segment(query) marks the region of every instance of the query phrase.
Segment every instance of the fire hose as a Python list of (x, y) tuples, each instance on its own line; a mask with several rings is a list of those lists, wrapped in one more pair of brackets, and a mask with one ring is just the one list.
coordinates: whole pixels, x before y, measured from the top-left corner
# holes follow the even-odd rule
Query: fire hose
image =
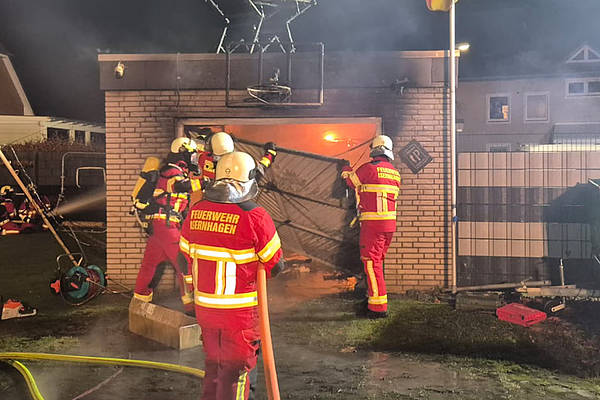
[[(17, 360), (54, 361), (84, 363), (100, 365), (115, 365), (156, 369), (187, 374), (203, 378), (206, 373), (202, 370), (190, 367), (167, 363), (140, 360), (102, 357), (38, 353), (12, 352), (0, 353), (0, 359), (17, 370), (23, 376), (33, 400), (45, 400), (41, 394), (33, 376), (26, 366)], [(264, 266), (260, 264), (257, 281), (258, 286), (260, 327), (264, 370), (268, 400), (279, 400), (280, 396), (274, 358), (268, 310), (266, 274)]]
[(71, 362), (101, 365), (116, 365), (156, 369), (186, 374), (204, 378), (205, 374), (203, 370), (190, 367), (167, 363), (141, 360), (114, 358), (86, 356), (65, 355), (59, 354), (36, 353), (10, 352), (0, 353), (0, 359), (13, 367), (24, 377), (32, 398), (35, 400), (43, 400), (44, 398), (39, 390), (32, 374), (23, 364), (15, 360), (59, 361), (64, 362)]

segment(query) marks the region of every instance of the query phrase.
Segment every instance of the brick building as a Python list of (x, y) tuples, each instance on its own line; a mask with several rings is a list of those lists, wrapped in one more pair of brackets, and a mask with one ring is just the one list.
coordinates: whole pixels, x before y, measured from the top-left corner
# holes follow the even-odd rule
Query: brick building
[[(106, 128), (107, 205), (107, 255), (108, 273), (114, 278), (131, 285), (135, 280), (146, 242), (132, 216), (128, 215), (130, 191), (147, 156), (165, 156), (169, 144), (185, 121), (204, 121), (208, 124), (233, 124), (237, 121), (253, 123), (272, 124), (325, 122), (338, 125), (364, 123), (373, 125), (374, 132), (383, 132), (393, 137), (396, 155), (409, 143), (421, 145), (432, 160), (416, 173), (398, 156), (394, 162), (402, 174), (403, 184), (398, 200), (398, 228), (386, 259), (386, 279), (391, 293), (449, 285), (450, 273), (450, 143), (446, 53), (441, 51), (410, 51), (406, 52), (327, 53), (322, 70), (324, 86), (321, 105), (304, 106), (262, 107), (250, 104), (226, 105), (226, 95), (238, 100), (247, 95), (246, 88), (254, 83), (255, 60), (248, 55), (231, 55), (239, 73), (230, 80), (226, 76), (226, 56), (222, 54), (155, 55), (107, 54), (99, 56), (101, 89), (105, 90)], [(125, 75), (120, 79), (115, 79), (114, 68), (119, 62), (125, 65)], [(303, 141), (314, 141), (314, 133), (296, 139), (300, 147)], [(305, 84), (305, 92), (319, 92), (315, 85)], [(172, 276), (162, 282), (166, 285), (173, 284)]]

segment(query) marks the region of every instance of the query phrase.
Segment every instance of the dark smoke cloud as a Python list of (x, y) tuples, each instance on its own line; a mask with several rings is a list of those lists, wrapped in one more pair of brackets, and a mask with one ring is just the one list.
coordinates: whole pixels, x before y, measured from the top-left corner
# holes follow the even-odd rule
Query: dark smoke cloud
[[(98, 67), (96, 59), (98, 49), (112, 53), (211, 52), (215, 50), (223, 24), (222, 18), (204, 0), (85, 0), (0, 0), (0, 41), (9, 52), (36, 113), (96, 121), (103, 120), (103, 95), (98, 88)], [(516, 57), (527, 65), (536, 65), (544, 60), (559, 59), (585, 41), (597, 41), (600, 34), (597, 18), (600, 13), (600, 0), (461, 0), (457, 7), (457, 41), (471, 41), (471, 51), (461, 59), (460, 74), (464, 77), (509, 73)], [(293, 23), (292, 28), (296, 41), (325, 41), (326, 50), (423, 50), (448, 48), (448, 14), (428, 12), (424, 0), (320, 0), (319, 4)], [(245, 1), (219, 0), (223, 4), (228, 4), (233, 11), (247, 9)]]

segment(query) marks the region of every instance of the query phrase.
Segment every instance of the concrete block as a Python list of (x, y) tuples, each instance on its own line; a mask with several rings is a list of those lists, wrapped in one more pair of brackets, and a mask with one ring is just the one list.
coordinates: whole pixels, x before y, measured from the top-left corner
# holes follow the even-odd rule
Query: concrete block
[(498, 257), (505, 257), (510, 255), (508, 254), (507, 253), (507, 240), (492, 240), (492, 247), (491, 256)]
[(479, 170), (482, 169), (486, 169), (486, 171), (489, 167), (489, 161), (488, 157), (489, 155), (490, 154), (486, 153), (481, 152), (483, 153), (475, 153), (475, 163), (474, 168)]
[(471, 232), (471, 226), (473, 223), (469, 221), (459, 221), (458, 224), (458, 237), (461, 238), (471, 238), (472, 233)]
[(464, 239), (460, 238), (458, 242), (458, 255), (461, 256), (469, 256), (473, 255), (472, 252), (472, 240), (470, 239)]
[(465, 169), (469, 170), (471, 167), (471, 154), (473, 153), (459, 153), (458, 156), (458, 169)]
[(512, 169), (524, 169), (525, 167), (525, 157), (526, 153), (512, 152), (513, 153), (509, 153), (511, 157), (511, 160), (510, 165)]
[(511, 222), (510, 225), (510, 238), (515, 239), (525, 239), (525, 225), (524, 223), (516, 222)]
[(527, 257), (544, 257), (547, 255), (545, 251), (546, 246), (546, 242), (545, 242), (541, 240), (529, 240), (531, 241), (526, 241), (526, 245)]
[(523, 170), (510, 170), (511, 176), (510, 175), (510, 180), (511, 186), (516, 187), (522, 187), (526, 186), (525, 181), (525, 171)]
[(472, 186), (470, 178), (471, 174), (471, 170), (459, 170), (458, 173), (458, 186), (463, 187)]
[(474, 183), (472, 180), (470, 186), (489, 186), (489, 170), (475, 170), (475, 178)]
[(492, 181), (489, 186), (500, 187), (504, 187), (508, 186), (507, 183), (507, 170), (505, 169), (494, 169), (492, 172)]
[(537, 153), (533, 152), (528, 154), (529, 156), (529, 163), (528, 167), (531, 169), (542, 169), (544, 165), (543, 160), (544, 153)]
[(530, 170), (529, 173), (529, 181), (528, 187), (546, 186), (545, 182), (544, 181), (544, 176), (543, 172), (545, 172), (541, 169), (536, 169), (538, 170)]
[(554, 152), (556, 153), (547, 153), (547, 165), (546, 163), (547, 168), (556, 169), (561, 169), (562, 167), (562, 159), (563, 153), (559, 152)]
[(563, 185), (563, 173), (564, 171), (557, 169), (551, 169), (545, 171), (545, 186), (552, 187), (562, 187)]
[(567, 168), (570, 169), (581, 169), (583, 166), (583, 153), (581, 152), (566, 152), (567, 160)]
[(513, 257), (527, 257), (525, 242), (524, 240), (510, 240), (508, 252), (508, 256)]
[(492, 237), (495, 239), (507, 239), (508, 237), (507, 232), (508, 228), (507, 230), (508, 223), (506, 222), (494, 222), (496, 223), (492, 223)]
[(201, 344), (201, 330), (195, 319), (184, 314), (184, 313), (151, 303), (147, 303), (133, 297), (129, 306), (129, 330), (131, 332), (170, 347), (181, 350), (198, 346)]
[(600, 154), (597, 152), (588, 152), (586, 155), (586, 168), (589, 169), (596, 169), (600, 168)]

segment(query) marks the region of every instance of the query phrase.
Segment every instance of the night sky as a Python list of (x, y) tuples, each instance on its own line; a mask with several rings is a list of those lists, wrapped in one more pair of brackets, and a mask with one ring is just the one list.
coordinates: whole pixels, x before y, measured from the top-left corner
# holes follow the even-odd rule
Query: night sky
[[(58, 116), (100, 122), (104, 120), (103, 94), (98, 88), (97, 53), (175, 53), (214, 52), (222, 27), (222, 18), (203, 0), (0, 0), (0, 51), (9, 53), (36, 115)], [(596, 48), (600, 47), (600, 0), (460, 0), (457, 6), (457, 41), (471, 42), (471, 50), (461, 58), (460, 77), (523, 74), (537, 72), (537, 68), (564, 60), (577, 46), (586, 42)], [(326, 51), (350, 49), (411, 50), (448, 49), (448, 14), (428, 12), (424, 0), (320, 0), (318, 5), (296, 20), (292, 27), (297, 42), (324, 42)], [(226, 6), (245, 8), (244, 0), (219, 0)]]

